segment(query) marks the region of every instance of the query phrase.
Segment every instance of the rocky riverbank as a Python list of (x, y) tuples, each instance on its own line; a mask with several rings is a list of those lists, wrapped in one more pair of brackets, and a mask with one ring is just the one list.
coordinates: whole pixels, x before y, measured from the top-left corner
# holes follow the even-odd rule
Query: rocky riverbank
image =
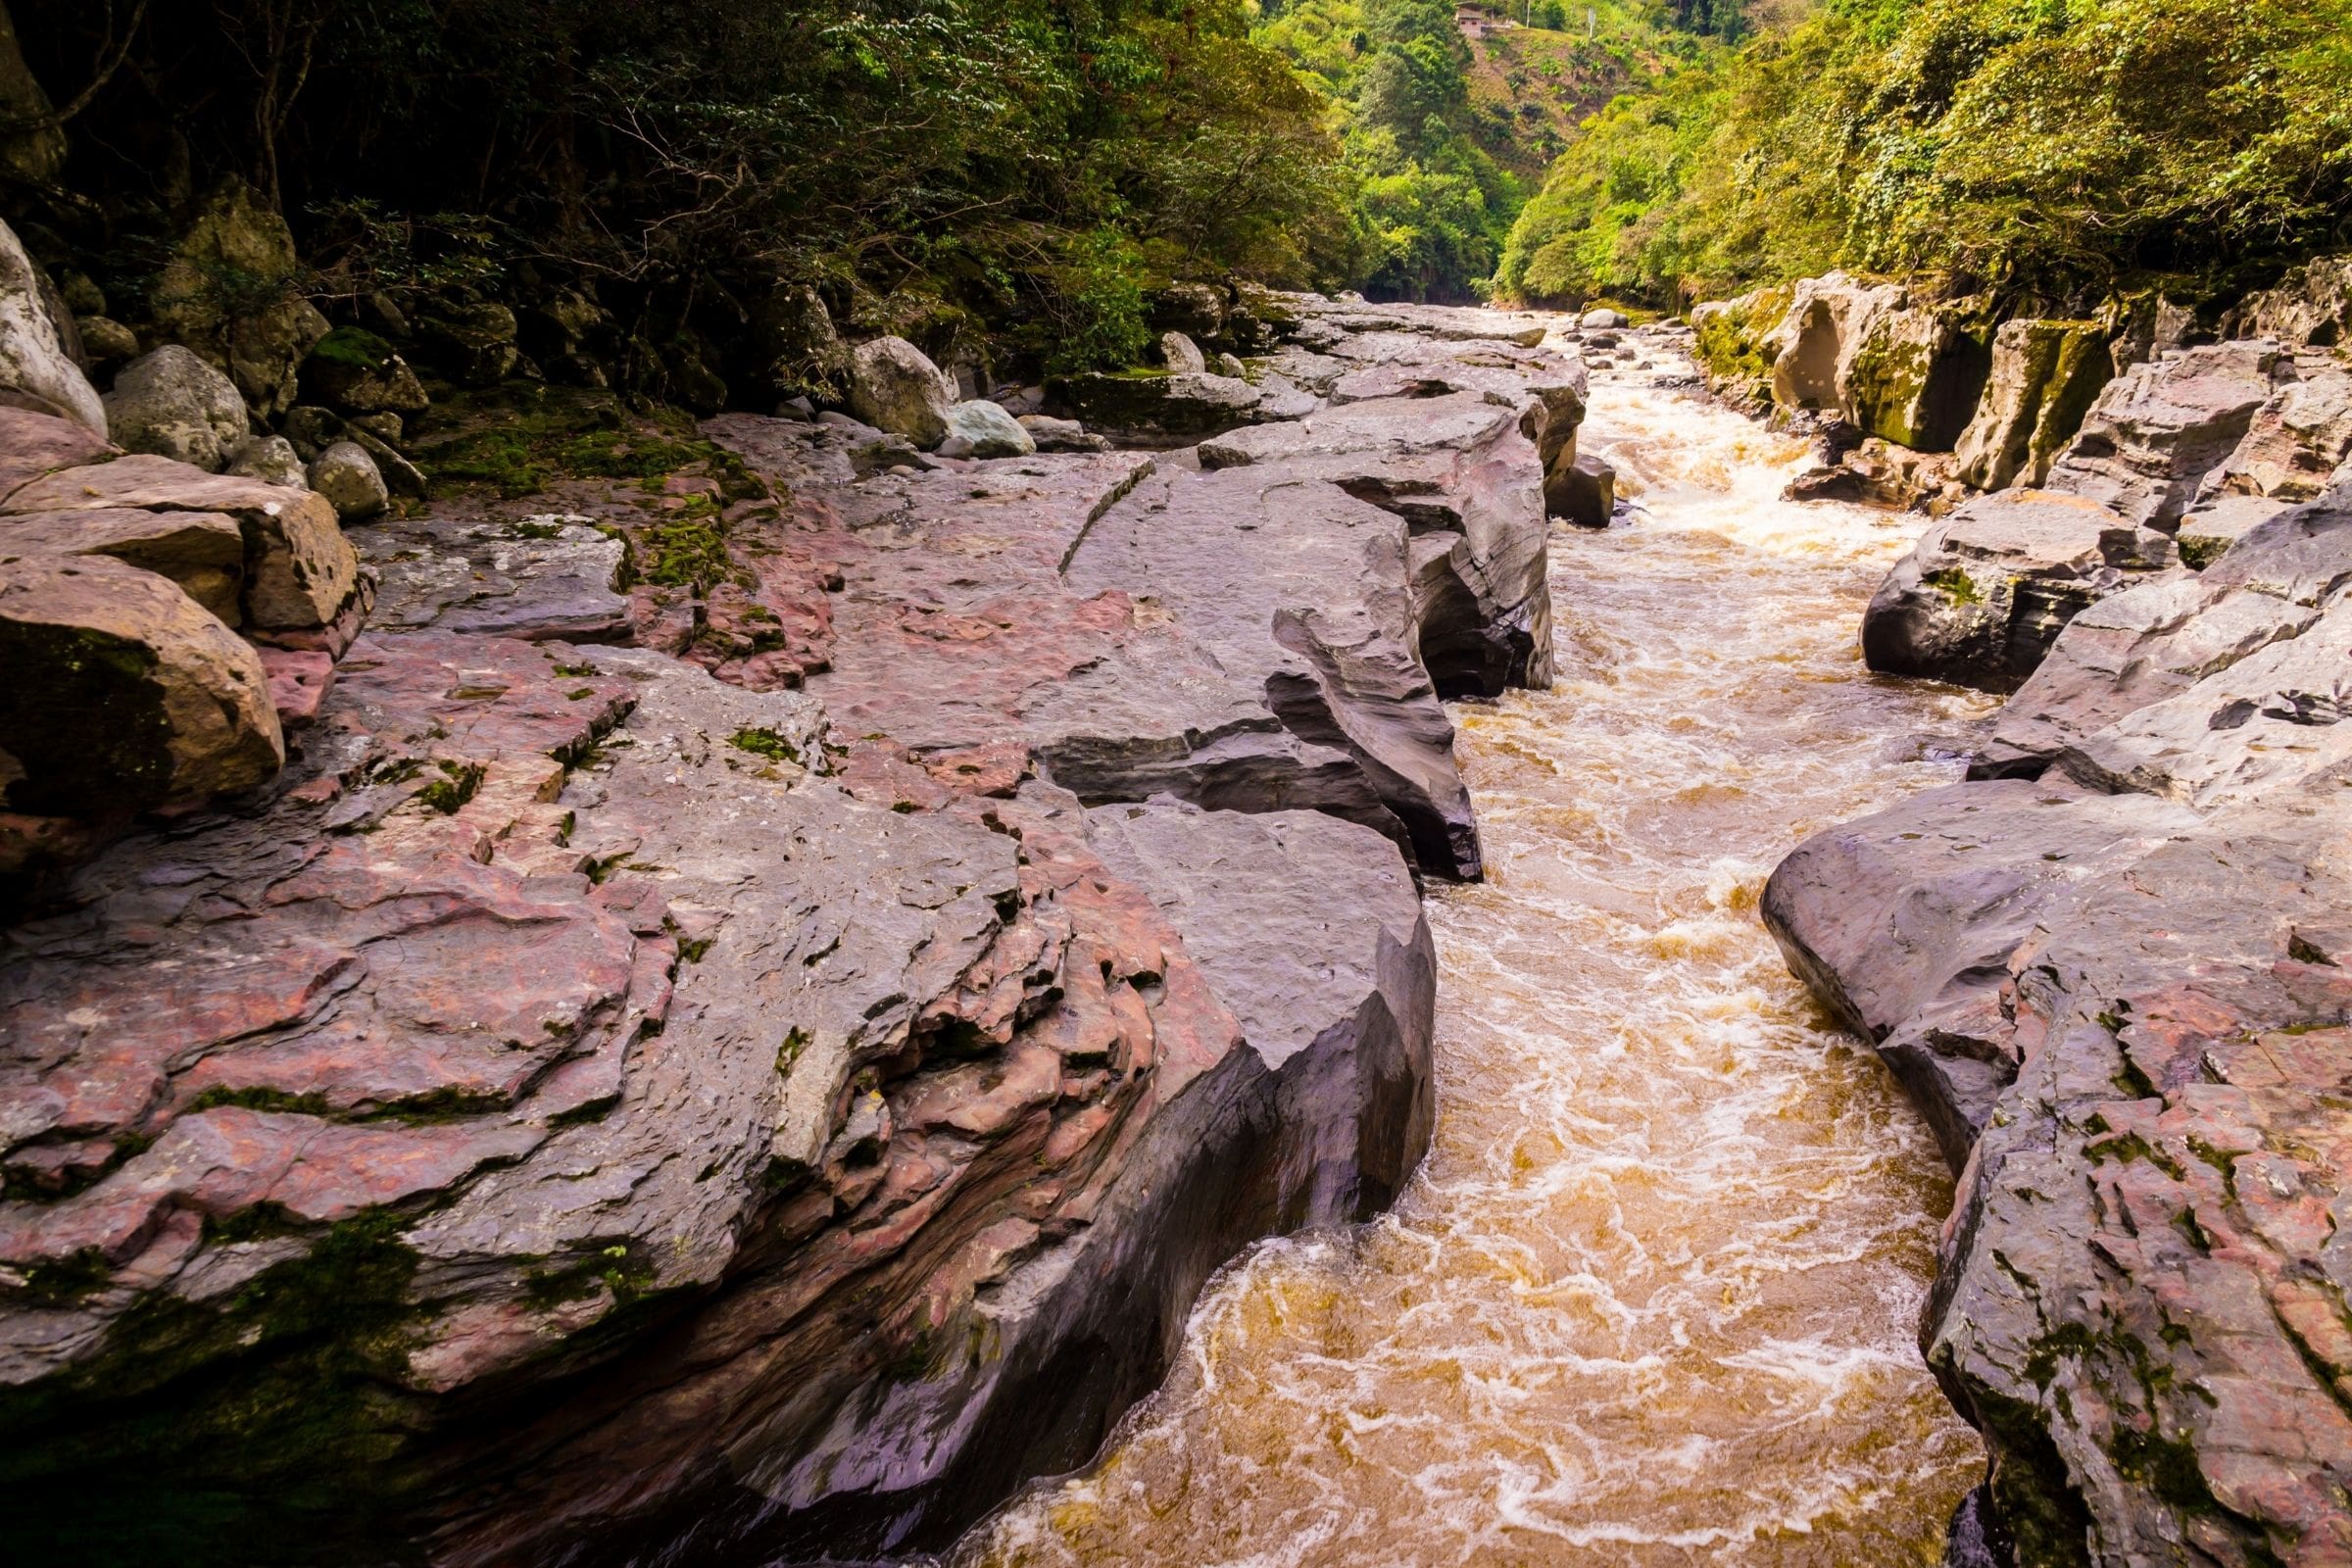
[(1849, 1026), (1874, 1041), (1928, 1116), (1962, 1182), (1921, 1331), (1930, 1365), (1991, 1449), (1989, 1480), (1954, 1522), (1952, 1563), (2334, 1563), (2352, 1560), (2352, 1341), (2342, 1247), (2344, 1087), (2352, 1060), (2352, 378), (2340, 350), (2344, 265), (2338, 261), (2206, 322), (2170, 308), (2099, 321), (2012, 321), (1976, 343), (1952, 314), (1834, 277), (1698, 312), (1699, 336), (1722, 384), (1910, 449), (1903, 500), (1944, 513), (1878, 593), (1861, 633), (1872, 667), (2015, 693), (1970, 746), (1973, 779), (1817, 835), (1787, 859), (1767, 887), (1763, 911), (1795, 970)]
[[(1210, 1271), (1256, 1236), (1365, 1217), (1391, 1201), (1428, 1143), (1433, 963), (1415, 879), (1478, 877), (1481, 849), (1440, 698), (1548, 682), (1545, 481), (1576, 470), (1585, 372), (1529, 318), (1307, 300), (1242, 373), (1294, 388), (1196, 446), (955, 457), (993, 431), (913, 356), (915, 413), (711, 420), (706, 459), (651, 481), (569, 482), (548, 501), (416, 509), (325, 537), (347, 566), (304, 684), (250, 716), (282, 750), (231, 781), (186, 776), (105, 816), (79, 815), (65, 761), (23, 752), (10, 802), (43, 811), (50, 871), (4, 938), (0, 1077), (0, 1410), (14, 1533), (73, 1556), (100, 1530), (113, 1551), (227, 1560), (600, 1561), (688, 1541), (791, 1556), (938, 1545), (1026, 1477), (1075, 1466), (1160, 1372)], [(25, 414), (30, 468), (8, 481), (13, 571), (77, 572), (21, 518), (144, 506), (180, 520), (221, 481), (190, 468), (161, 500), (62, 416)], [(206, 578), (134, 555), (104, 568), (201, 616)], [(220, 754), (167, 702), (166, 755)], [(253, 615), (209, 634), (235, 663)]]

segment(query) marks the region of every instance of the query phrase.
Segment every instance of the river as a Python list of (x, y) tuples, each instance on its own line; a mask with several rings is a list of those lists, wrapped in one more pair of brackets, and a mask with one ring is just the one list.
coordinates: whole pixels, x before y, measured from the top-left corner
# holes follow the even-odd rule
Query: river
[(1583, 442), (1614, 462), (1638, 506), (1630, 525), (1552, 540), (1559, 673), (1554, 690), (1456, 709), (1461, 754), (1483, 822), (1491, 881), (1438, 894), (1440, 1122), (1430, 1159), (1394, 1213), (1364, 1228), (1265, 1243), (1220, 1276), (1200, 1301), (1166, 1388), (1132, 1413), (1092, 1470), (1031, 1490), (958, 1546), (957, 1568), (1398, 1568), (1402, 1565), (1933, 1565), (1951, 1507), (1982, 1471), (1982, 1449), (1925, 1373), (1913, 1337), (1951, 1186), (1928, 1136), (1874, 1054), (1831, 1025), (1788, 975), (1755, 909), (1768, 871), (1806, 833), (1955, 775), (1923, 737), (1983, 710), (1980, 698), (1869, 677), (1854, 646), (1863, 604), (1919, 520), (1778, 499), (1802, 448), (1638, 371), (1600, 374)]

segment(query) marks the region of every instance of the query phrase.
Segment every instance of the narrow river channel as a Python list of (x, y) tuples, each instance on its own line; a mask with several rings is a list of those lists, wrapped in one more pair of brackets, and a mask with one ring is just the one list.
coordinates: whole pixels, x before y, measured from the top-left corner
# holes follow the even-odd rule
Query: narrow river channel
[(1946, 1518), (1983, 1461), (1920, 1363), (1913, 1329), (1951, 1188), (1928, 1137), (1874, 1055), (1830, 1026), (1788, 974), (1755, 909), (1768, 871), (1806, 833), (1954, 775), (1919, 739), (1977, 710), (1973, 697), (1871, 679), (1854, 647), (1866, 596), (1920, 524), (1852, 508), (1780, 501), (1799, 446), (1631, 370), (1600, 376), (1583, 441), (1614, 462), (1638, 505), (1630, 526), (1553, 536), (1559, 672), (1555, 690), (1455, 710), (1494, 876), (1487, 885), (1438, 895), (1440, 1124), (1430, 1160), (1395, 1214), (1357, 1232), (1269, 1242), (1225, 1273), (1202, 1299), (1166, 1389), (1134, 1412), (1095, 1469), (1029, 1494), (961, 1544), (960, 1567), (1400, 1568), (1409, 1565), (1886, 1565), (1936, 1562)]

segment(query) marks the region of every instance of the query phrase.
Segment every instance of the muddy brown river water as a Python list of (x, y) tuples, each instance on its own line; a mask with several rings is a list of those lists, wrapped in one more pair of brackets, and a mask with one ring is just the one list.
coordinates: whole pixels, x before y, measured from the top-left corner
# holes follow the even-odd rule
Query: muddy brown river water
[(1778, 500), (1802, 449), (1731, 414), (1629, 371), (1597, 379), (1585, 444), (1614, 461), (1640, 508), (1630, 526), (1553, 536), (1559, 676), (1554, 691), (1456, 709), (1461, 752), (1481, 815), (1493, 880), (1438, 895), (1440, 1121), (1431, 1157), (1396, 1212), (1367, 1228), (1268, 1242), (1219, 1277), (1201, 1300), (1167, 1387), (1133, 1413), (1094, 1469), (1031, 1491), (960, 1545), (957, 1568), (1402, 1568), (1406, 1565), (1932, 1565), (1951, 1507), (1981, 1471), (1982, 1450), (1926, 1375), (1913, 1333), (1950, 1186), (1930, 1140), (1874, 1055), (1830, 1025), (1788, 975), (1755, 909), (1765, 876), (1806, 833), (1955, 775), (1919, 738), (1979, 710), (1977, 698), (1869, 678), (1854, 644), (1866, 596), (1919, 525), (1856, 509)]

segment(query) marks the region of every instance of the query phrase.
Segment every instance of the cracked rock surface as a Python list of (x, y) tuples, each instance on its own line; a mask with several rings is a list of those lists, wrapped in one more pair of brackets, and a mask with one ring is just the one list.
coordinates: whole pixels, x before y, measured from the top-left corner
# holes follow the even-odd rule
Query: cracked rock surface
[(1991, 1450), (1987, 1497), (2023, 1563), (2317, 1564), (2352, 1561), (2352, 1266), (2342, 1243), (2352, 1152), (2344, 1105), (2352, 1072), (2352, 512), (2342, 487), (2244, 530), (2203, 573), (2165, 572), (2078, 613), (1993, 724), (1976, 778), (1808, 839), (1770, 879), (1763, 908), (1794, 970), (1852, 1027), (1872, 1038), (1926, 1111), (1961, 1179), (1921, 1338), (1930, 1365)]
[[(252, 1562), (601, 1563), (717, 1549), (782, 1562), (937, 1547), (1027, 1478), (1078, 1466), (1163, 1371), (1207, 1275), (1258, 1236), (1365, 1218), (1394, 1200), (1428, 1145), (1435, 963), (1416, 875), (1476, 876), (1477, 836), (1440, 696), (1548, 680), (1543, 475), (1583, 412), (1576, 362), (1524, 347), (1526, 320), (1304, 301), (1286, 327), (1298, 358), (1383, 338), (1365, 359), (1464, 384), (1355, 399), (1340, 424), (1222, 468), (1186, 450), (874, 463), (855, 428), (729, 416), (710, 427), (778, 488), (751, 501), (706, 477), (353, 530), (381, 592), (365, 634), (266, 652), (251, 727), (299, 704), (275, 779), (138, 827), (55, 883), (0, 939), (0, 1443), (23, 1458), (0, 1483), (16, 1539), (72, 1561), (94, 1476), (111, 1478), (110, 1542), (159, 1553), (227, 1539)], [(237, 527), (248, 615), (298, 590), (316, 618), (358, 578), (303, 555), (308, 504), (232, 477), (149, 490), (133, 458), (71, 479), (96, 454), (62, 436), (11, 482), (21, 515), (163, 508), (182, 532), (124, 534), (119, 548), (185, 553)], [(1396, 439), (1435, 397), (1467, 400), (1446, 441)]]

